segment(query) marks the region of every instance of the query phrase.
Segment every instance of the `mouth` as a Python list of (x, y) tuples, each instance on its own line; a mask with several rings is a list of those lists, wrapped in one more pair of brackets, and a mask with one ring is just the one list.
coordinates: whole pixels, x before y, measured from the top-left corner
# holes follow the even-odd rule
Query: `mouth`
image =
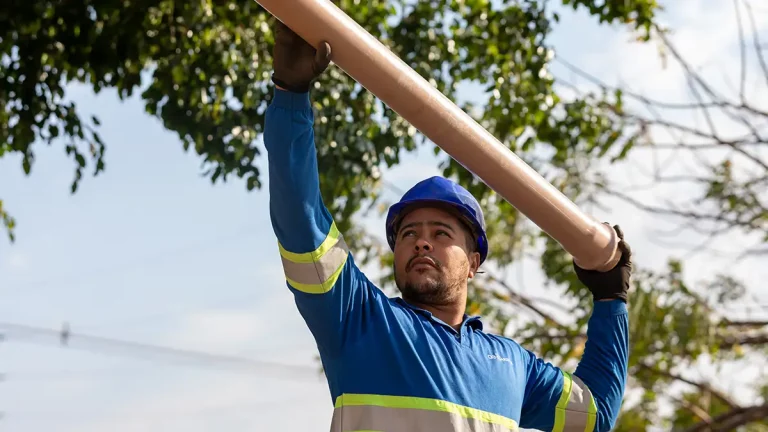
[(428, 257), (419, 257), (415, 258), (409, 263), (408, 268), (409, 271), (414, 269), (425, 268), (429, 268), (429, 267), (437, 269), (438, 267), (436, 262), (432, 259)]

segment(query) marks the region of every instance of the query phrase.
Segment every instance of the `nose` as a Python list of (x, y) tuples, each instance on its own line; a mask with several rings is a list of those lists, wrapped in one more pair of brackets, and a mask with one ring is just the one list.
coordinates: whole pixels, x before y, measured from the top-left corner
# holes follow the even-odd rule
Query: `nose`
[(432, 246), (431, 245), (425, 238), (421, 237), (415, 242), (415, 250), (417, 253), (422, 252), (428, 252), (432, 250)]

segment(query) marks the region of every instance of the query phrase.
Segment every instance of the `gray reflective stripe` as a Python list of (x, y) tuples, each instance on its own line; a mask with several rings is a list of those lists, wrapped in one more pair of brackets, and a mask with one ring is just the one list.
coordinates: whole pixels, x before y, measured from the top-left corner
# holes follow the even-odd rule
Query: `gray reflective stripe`
[(327, 292), (332, 286), (338, 276), (338, 270), (346, 261), (349, 249), (343, 238), (339, 236), (338, 240), (320, 257), (308, 262), (295, 262), (281, 255), (285, 275), (291, 284), (296, 288), (302, 291), (315, 292)]
[(573, 375), (569, 375), (572, 380), (572, 385), (567, 404), (565, 408), (565, 415), (563, 432), (577, 432), (592, 431), (596, 420), (596, 412), (591, 392), (579, 377)]
[(331, 432), (371, 431), (400, 432), (516, 432), (517, 428), (510, 428), (505, 425), (484, 422), (480, 419), (464, 417), (458, 413), (410, 408), (396, 408), (368, 405), (341, 406), (334, 410)]
[(566, 410), (582, 412), (588, 412), (591, 402), (592, 395), (589, 389), (578, 376), (572, 375), (573, 385)]

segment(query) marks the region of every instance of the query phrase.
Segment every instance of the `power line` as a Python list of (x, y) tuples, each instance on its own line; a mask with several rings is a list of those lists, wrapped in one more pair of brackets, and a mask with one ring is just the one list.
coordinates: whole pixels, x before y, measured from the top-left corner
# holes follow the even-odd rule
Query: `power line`
[[(45, 328), (12, 323), (0, 322), (0, 332), (4, 332), (5, 340), (19, 340), (20, 342), (51, 345), (52, 342), (66, 348), (124, 356), (129, 356), (149, 361), (162, 360), (170, 362), (191, 363), (200, 366), (214, 367), (234, 372), (259, 374), (263, 376), (283, 378), (303, 381), (320, 378), (319, 367), (291, 365), (234, 356), (230, 356), (207, 352), (189, 350), (122, 340), (114, 338), (96, 336), (72, 332), (66, 324), (60, 329)], [(0, 333), (0, 341), (4, 340)]]

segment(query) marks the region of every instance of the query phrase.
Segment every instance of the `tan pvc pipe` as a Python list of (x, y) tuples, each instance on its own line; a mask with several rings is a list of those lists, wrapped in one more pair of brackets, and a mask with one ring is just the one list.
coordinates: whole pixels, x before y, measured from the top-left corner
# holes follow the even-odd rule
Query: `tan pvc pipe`
[(313, 46), (318, 46), (321, 41), (327, 41), (331, 45), (333, 62), (396, 112), (457, 161), (477, 176), (563, 246), (582, 268), (606, 271), (614, 267), (620, 257), (617, 234), (610, 226), (598, 222), (582, 212), (578, 207), (505, 146), (341, 10), (328, 0), (256, 0), (269, 12)]

